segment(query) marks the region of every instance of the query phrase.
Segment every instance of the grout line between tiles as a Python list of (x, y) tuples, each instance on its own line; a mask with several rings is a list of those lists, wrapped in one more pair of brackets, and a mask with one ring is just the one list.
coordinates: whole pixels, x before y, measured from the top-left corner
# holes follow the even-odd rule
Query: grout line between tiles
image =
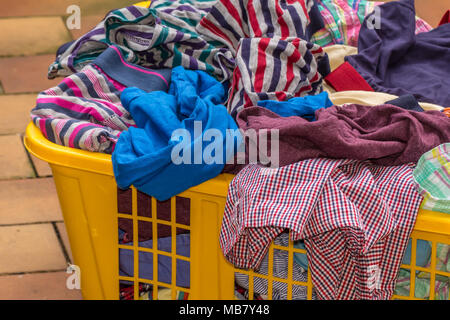
[(66, 262), (71, 263), (72, 263), (70, 257), (66, 248), (63, 240), (57, 226), (55, 222), (53, 222), (51, 223), (58, 239), (60, 246), (63, 252), (63, 254), (66, 260)]
[(12, 272), (0, 273), (0, 277), (2, 276), (6, 276), (21, 275), (34, 274), (49, 273), (66, 271), (66, 269), (57, 269), (53, 270), (44, 270), (32, 271), (16, 272)]
[(24, 226), (38, 224), (50, 224), (64, 222), (63, 220), (52, 220), (50, 221), (44, 221), (28, 222), (18, 223), (4, 224), (0, 224), (0, 228), (3, 227), (9, 227), (20, 226)]

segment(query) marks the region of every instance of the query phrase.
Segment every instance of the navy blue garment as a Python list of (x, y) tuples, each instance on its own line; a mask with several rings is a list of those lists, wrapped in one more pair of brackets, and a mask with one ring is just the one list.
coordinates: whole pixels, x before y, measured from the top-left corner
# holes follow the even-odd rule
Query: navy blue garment
[[(130, 246), (130, 250), (126, 249), (119, 249), (119, 275), (124, 276), (133, 277), (134, 273), (134, 260), (132, 246), (132, 242), (124, 244)], [(153, 277), (153, 253), (149, 252), (139, 251), (139, 279), (155, 280)], [(172, 264), (171, 257), (159, 254), (158, 257), (158, 275), (157, 280), (164, 283), (171, 284), (172, 280)], [(190, 288), (190, 264), (187, 260), (177, 259), (176, 264), (176, 286)], [(185, 257), (190, 257), (190, 234), (181, 234), (176, 236), (176, 254)], [(165, 237), (157, 239), (157, 250), (171, 253), (172, 243), (172, 237)], [(139, 247), (152, 249), (153, 243), (153, 239), (145, 241), (139, 242)], [(119, 229), (119, 241), (123, 238), (124, 232)], [(125, 281), (121, 281), (126, 284), (131, 284), (131, 282)]]
[(424, 110), (419, 104), (416, 99), (413, 95), (405, 95), (389, 101), (384, 102), (386, 103), (384, 104), (391, 104), (402, 108), (407, 110), (414, 111), (423, 112)]
[[(415, 9), (413, 0), (401, 0), (381, 4), (378, 13), (374, 12), (366, 16), (365, 20), (360, 30), (358, 41), (358, 55), (347, 56), (345, 60), (351, 64), (375, 91), (401, 96), (412, 93), (419, 102), (429, 102), (445, 107), (450, 107), (450, 24), (444, 24), (428, 32), (415, 34)], [(376, 23), (369, 23), (375, 19), (380, 19), (379, 27)]]
[(315, 111), (319, 109), (326, 108), (333, 106), (332, 101), (328, 98), (328, 93), (325, 91), (319, 94), (292, 98), (286, 101), (280, 101), (268, 100), (258, 101), (257, 104), (259, 106), (264, 107), (277, 114), (283, 117), (295, 116), (299, 116), (310, 121), (315, 121)]
[(205, 72), (196, 70), (186, 70), (180, 66), (172, 69), (171, 83), (168, 93), (161, 91), (146, 92), (137, 88), (126, 88), (121, 95), (121, 101), (137, 124), (137, 128), (132, 127), (127, 131), (122, 132), (112, 155), (113, 170), (118, 187), (125, 190), (132, 184), (142, 192), (163, 201), (191, 187), (213, 178), (221, 172), (227, 160), (233, 158), (235, 150), (242, 141), (237, 125), (222, 104), (226, 99), (226, 87)]

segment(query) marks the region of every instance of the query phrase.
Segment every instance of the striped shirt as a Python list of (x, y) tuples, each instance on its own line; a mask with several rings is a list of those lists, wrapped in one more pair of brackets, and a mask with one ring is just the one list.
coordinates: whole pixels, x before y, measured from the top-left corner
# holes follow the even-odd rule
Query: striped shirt
[(128, 86), (136, 86), (148, 91), (159, 90), (167, 91), (169, 85), (171, 70), (167, 69), (155, 70), (147, 69), (125, 62), (121, 53), (117, 47), (112, 46), (102, 53), (93, 63), (86, 66), (79, 72), (65, 78), (56, 86), (39, 93), (36, 101), (36, 105), (31, 112), (31, 119), (49, 141), (61, 145), (91, 151), (107, 153), (111, 154), (121, 132), (136, 125), (130, 114), (122, 105), (119, 94)]
[(221, 80), (230, 79), (234, 65), (234, 60), (230, 51), (219, 42), (206, 39), (196, 31), (196, 27), (217, 0), (179, 0), (173, 1), (155, 0), (151, 2), (150, 8), (131, 6), (111, 11), (105, 17), (96, 27), (75, 41), (60, 48), (57, 59), (49, 68), (48, 77), (66, 76), (79, 71), (87, 64), (91, 62), (109, 46), (114, 45), (120, 48), (124, 53), (124, 59), (128, 62), (150, 68), (172, 68), (180, 65), (188, 69), (205, 71)]
[(255, 165), (246, 166), (230, 183), (220, 235), (220, 244), (226, 258), (238, 268), (258, 268), (272, 240), (285, 229), (290, 229), (292, 241), (304, 239), (313, 283), (320, 299), (389, 299), (393, 292), (397, 275), (422, 198), (416, 191), (413, 182), (411, 165), (393, 166), (377, 166), (365, 161), (321, 159), (306, 160), (275, 169), (265, 168)]
[(251, 0), (219, 0), (211, 10), (201, 21), (197, 29), (201, 34), (224, 44), (231, 52), (235, 58), (235, 68), (233, 72), (232, 86), (227, 106), (229, 113), (234, 117), (243, 108), (256, 105), (259, 100), (273, 100), (282, 101), (292, 98), (310, 94), (314, 95), (322, 91), (322, 79), (329, 71), (329, 64), (327, 56), (320, 46), (307, 42), (307, 27), (311, 22), (309, 13), (314, 4), (313, 0), (294, 1), (268, 0), (255, 1)]

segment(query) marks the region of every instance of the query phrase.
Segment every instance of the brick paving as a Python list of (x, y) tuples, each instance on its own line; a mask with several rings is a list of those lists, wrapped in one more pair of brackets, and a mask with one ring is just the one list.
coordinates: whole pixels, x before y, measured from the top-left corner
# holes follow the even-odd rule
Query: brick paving
[[(0, 84), (0, 177), (0, 288), (0, 299), (81, 299), (80, 290), (67, 290), (66, 281), (68, 275), (65, 271), (68, 263), (72, 261), (70, 247), (49, 165), (29, 154), (23, 146), (22, 138), (29, 119), (29, 112), (33, 107), (37, 93), (56, 84), (61, 80), (47, 80), (46, 75), (48, 65), (53, 61), (56, 50), (63, 43), (77, 38), (96, 25), (109, 10), (129, 5), (139, 1), (121, 0), (22, 0), (18, 1), (0, 0)], [(416, 0), (418, 14), (435, 27), (443, 13), (443, 9), (448, 5), (448, 0)], [(68, 16), (67, 7), (73, 4), (79, 5), (81, 9), (81, 30), (68, 30), (65, 20)]]
[[(11, 1), (7, 0), (0, 0), (0, 86), (0, 176), (0, 288), (0, 299), (33, 300), (51, 299), (62, 300), (82, 299), (80, 290), (66, 288), (66, 281), (69, 275), (66, 271), (67, 265), (72, 262), (72, 255), (50, 167), (47, 163), (28, 153), (23, 144), (23, 137), (26, 127), (30, 120), (29, 113), (34, 106), (37, 94), (41, 91), (58, 84), (61, 79), (48, 80), (46, 76), (48, 67), (55, 57), (56, 49), (64, 43), (78, 38), (97, 24), (109, 10), (132, 4), (136, 1), (124, 0), (44, 0), (40, 1), (30, 0)], [(81, 29), (69, 30), (65, 22), (68, 16), (67, 7), (74, 4), (79, 5), (81, 9)]]

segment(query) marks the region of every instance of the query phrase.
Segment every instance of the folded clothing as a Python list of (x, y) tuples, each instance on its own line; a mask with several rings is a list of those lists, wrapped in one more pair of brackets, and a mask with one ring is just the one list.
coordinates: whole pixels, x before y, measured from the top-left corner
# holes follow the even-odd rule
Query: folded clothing
[[(398, 165), (413, 162), (417, 162), (424, 153), (441, 144), (450, 141), (450, 122), (442, 112), (436, 111), (414, 112), (391, 105), (367, 106), (353, 104), (342, 106), (334, 106), (316, 111), (316, 122), (310, 122), (300, 117), (282, 117), (265, 108), (257, 107), (244, 108), (237, 116), (237, 123), (244, 133), (250, 129), (256, 130), (256, 139), (262, 134), (277, 130), (279, 138), (279, 165), (281, 166), (312, 158), (322, 157), (342, 159), (369, 160), (376, 164), (383, 165)], [(267, 144), (271, 150), (270, 138)]]
[[(345, 57), (346, 61), (350, 63), (375, 91), (390, 93), (399, 96), (407, 94), (413, 94), (418, 101), (430, 102), (446, 107), (450, 107), (450, 93), (446, 88), (450, 87), (450, 63), (450, 24), (444, 24), (430, 31), (415, 35), (415, 9), (413, 0), (399, 0), (380, 5), (379, 20), (380, 18), (380, 28), (370, 28), (363, 23), (361, 29), (358, 44), (358, 54)], [(366, 17), (366, 20), (373, 18), (374, 12)]]
[(422, 208), (434, 211), (438, 211), (450, 214), (450, 143), (444, 143), (423, 154), (419, 160), (413, 174), (418, 192), (424, 197)]
[[(196, 70), (187, 70), (180, 66), (173, 69), (169, 92), (158, 91), (147, 93), (139, 88), (126, 88), (121, 95), (121, 101), (136, 122), (137, 128), (133, 127), (121, 134), (112, 155), (113, 170), (118, 187), (126, 190), (131, 184), (142, 192), (163, 201), (191, 187), (213, 178), (221, 172), (227, 160), (234, 156), (235, 150), (242, 140), (236, 124), (222, 104), (226, 97), (226, 87), (205, 72)], [(236, 133), (231, 139), (232, 145), (228, 138), (230, 130)]]
[[(228, 111), (234, 118), (238, 111), (247, 106), (254, 105), (260, 100), (270, 100), (283, 101), (295, 97), (320, 93), (322, 89), (322, 79), (329, 71), (329, 63), (326, 55), (319, 46), (308, 42), (308, 27), (318, 26), (317, 17), (314, 13), (317, 8), (313, 0), (304, 0), (291, 2), (267, 0), (249, 1), (223, 0), (217, 2), (213, 8), (201, 21), (197, 29), (202, 34), (224, 44), (232, 53), (235, 58), (235, 67), (233, 74), (230, 96), (228, 102)], [(311, 18), (317, 21), (311, 22)]]
[(136, 125), (130, 114), (121, 104), (120, 95), (123, 90), (130, 86), (135, 86), (147, 92), (154, 91), (168, 91), (171, 73), (171, 69), (162, 69), (154, 70), (145, 68), (125, 62), (121, 51), (116, 46), (111, 46), (96, 58), (92, 63), (85, 66), (82, 70), (63, 79), (58, 85), (40, 93), (37, 98), (36, 105), (31, 112), (31, 117), (34, 123), (48, 140), (60, 145), (96, 152), (112, 153), (121, 132)]

